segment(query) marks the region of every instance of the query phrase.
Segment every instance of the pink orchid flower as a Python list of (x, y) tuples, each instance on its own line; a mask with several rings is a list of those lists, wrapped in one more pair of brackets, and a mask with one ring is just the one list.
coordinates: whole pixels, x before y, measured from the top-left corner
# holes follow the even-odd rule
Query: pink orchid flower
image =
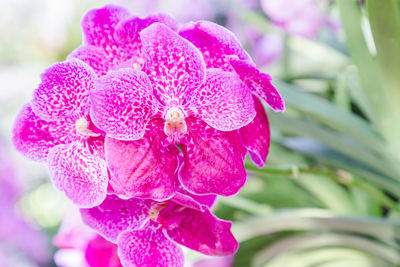
[[(269, 125), (263, 106), (255, 94), (262, 96), (275, 111), (284, 111), (284, 102), (272, 84), (269, 76), (258, 71), (233, 34), (224, 28), (213, 23), (204, 21), (178, 26), (165, 16), (163, 22), (150, 24), (136, 17), (126, 18), (126, 10), (115, 6), (107, 6), (88, 13), (83, 22), (85, 39), (103, 51), (104, 57), (92, 56), (88, 44), (79, 48), (79, 53), (72, 53), (71, 57), (77, 57), (97, 69), (101, 77), (97, 83), (96, 90), (91, 93), (91, 117), (95, 125), (106, 133), (106, 160), (111, 174), (110, 183), (121, 195), (162, 200), (170, 198), (180, 184), (195, 194), (218, 194), (228, 196), (235, 194), (243, 186), (245, 179), (243, 161), (246, 149), (257, 165), (263, 166), (268, 152), (269, 138)], [(136, 57), (110, 62), (107, 58), (119, 58), (125, 51), (130, 51)], [(250, 78), (241, 78), (249, 71), (254, 72)]]
[(109, 241), (118, 245), (118, 253), (123, 266), (155, 266), (159, 267), (176, 266), (183, 266), (184, 258), (183, 253), (178, 244), (200, 252), (207, 255), (222, 256), (234, 254), (238, 248), (238, 244), (230, 231), (231, 223), (217, 218), (209, 210), (209, 206), (200, 204), (202, 201), (198, 199), (194, 200), (190, 197), (178, 192), (173, 199), (163, 202), (158, 202), (151, 200), (133, 198), (124, 200), (112, 195), (108, 196), (104, 202), (97, 207), (81, 210), (83, 220), (89, 226), (94, 229)]

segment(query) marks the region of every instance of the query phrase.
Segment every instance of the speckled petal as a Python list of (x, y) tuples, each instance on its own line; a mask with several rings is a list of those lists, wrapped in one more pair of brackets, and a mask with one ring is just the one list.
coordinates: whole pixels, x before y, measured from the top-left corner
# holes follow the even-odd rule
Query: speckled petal
[(115, 28), (119, 22), (126, 19), (130, 17), (129, 11), (119, 6), (113, 5), (107, 5), (102, 8), (98, 9), (93, 9), (87, 12), (81, 23), (83, 32), (83, 43), (89, 45), (100, 47), (109, 54), (116, 54), (117, 44), (114, 37)]
[(96, 86), (96, 90), (90, 94), (91, 104), (91, 117), (94, 124), (99, 128), (106, 132), (109, 137), (122, 140), (137, 140), (144, 136), (145, 127), (155, 112), (155, 102), (151, 93), (152, 86), (146, 75), (142, 72), (131, 69), (125, 68), (117, 71), (110, 71), (107, 75), (100, 78)]
[(45, 162), (50, 149), (55, 146), (62, 144), (67, 144), (78, 140), (78, 137), (75, 131), (75, 127), (73, 122), (68, 120), (63, 121), (49, 122), (43, 120), (36, 116), (32, 110), (29, 104), (25, 104), (16, 117), (12, 131), (12, 140), (14, 145), (17, 150), (30, 159)]
[(142, 54), (142, 44), (140, 38), (140, 32), (147, 27), (156, 22), (162, 23), (174, 30), (176, 30), (178, 26), (176, 21), (173, 18), (163, 14), (158, 14), (154, 15), (151, 15), (145, 18), (132, 17), (123, 21), (116, 26), (115, 33), (115, 38), (121, 50), (121, 56), (123, 60), (127, 60), (132, 59), (133, 64), (137, 64), (136, 66), (137, 68), (141, 67), (143, 63)]
[(112, 60), (109, 59), (107, 54), (105, 53), (103, 49), (95, 46), (87, 45), (82, 45), (71, 52), (71, 54), (66, 58), (71, 59), (76, 58), (88, 64), (95, 72), (99, 76), (103, 76), (113, 67)]
[(50, 175), (55, 186), (58, 189), (65, 192), (66, 196), (72, 200), (77, 205), (81, 207), (92, 207), (100, 204), (106, 197), (108, 182), (107, 168), (104, 160), (92, 154), (84, 142), (76, 142), (68, 145), (59, 145), (50, 150), (48, 158), (48, 164)]
[(193, 198), (192, 199), (196, 200), (195, 201), (202, 205), (204, 205), (210, 208), (212, 208), (215, 203), (217, 199), (217, 195), (198, 195), (192, 194), (188, 192), (186, 193)]
[(133, 141), (120, 141), (106, 136), (106, 158), (109, 170), (113, 174), (111, 180), (116, 179), (121, 188), (126, 196), (142, 198), (150, 198), (156, 200), (164, 200), (172, 197), (175, 192), (175, 174), (178, 163), (177, 155), (179, 151), (173, 147), (163, 147), (162, 142), (166, 137), (162, 129), (163, 125), (151, 123), (153, 129), (149, 130), (144, 137), (139, 140)]
[(251, 122), (254, 118), (256, 113), (255, 111), (253, 98), (251, 93), (246, 86), (235, 74), (215, 69), (209, 69), (206, 73), (206, 78), (205, 82), (202, 86), (191, 98), (190, 104), (191, 108), (198, 117), (202, 119), (208, 124), (217, 130), (226, 131), (230, 131), (244, 126)]
[(248, 151), (251, 158), (255, 164), (261, 168), (265, 165), (265, 162), (268, 154), (270, 141), (270, 131), (268, 119), (267, 115), (261, 101), (254, 97), (257, 114), (253, 121), (249, 124), (239, 129), (239, 134), (241, 141), (244, 146)]
[(41, 75), (41, 82), (38, 88), (34, 91), (31, 106), (33, 111), (43, 120), (52, 121), (68, 118), (77, 119), (83, 116), (88, 111), (89, 95), (89, 91), (94, 89), (95, 74), (89, 65), (79, 60), (73, 59), (54, 64)]
[(145, 63), (143, 69), (148, 75), (153, 84), (157, 96), (164, 104), (168, 104), (169, 101), (175, 99), (179, 101), (184, 101), (185, 94), (195, 89), (202, 84), (205, 74), (205, 64), (201, 54), (192, 44), (180, 36), (172, 30), (163, 24), (159, 23), (154, 23), (140, 33), (143, 46), (144, 56)]
[(230, 230), (232, 222), (230, 222), (219, 219), (215, 216), (206, 208), (202, 211), (188, 208), (184, 208), (177, 205), (168, 205), (167, 207), (161, 210), (157, 218), (157, 220), (163, 227), (165, 233), (174, 241), (191, 249), (198, 251), (207, 255), (213, 255), (224, 256), (234, 254), (238, 248), (238, 243), (232, 234)]
[[(217, 197), (217, 195), (199, 195), (193, 194), (182, 188), (180, 188), (176, 195), (171, 200), (184, 206), (193, 208), (198, 209), (198, 205), (204, 205), (210, 208), (215, 204)], [(192, 203), (193, 201), (197, 203), (198, 204), (193, 205)], [(187, 201), (185, 200), (190, 199)]]
[(179, 174), (179, 178), (183, 186), (189, 191), (195, 194), (216, 194), (226, 196), (235, 195), (244, 184), (246, 179), (246, 175), (243, 162), (246, 150), (240, 143), (237, 131), (225, 132), (215, 130), (199, 120), (187, 120), (188, 124), (189, 134), (192, 141), (182, 145), (182, 149), (184, 156), (184, 163)]
[(88, 209), (81, 209), (81, 213), (84, 223), (95, 230), (109, 241), (115, 243), (119, 234), (124, 231), (139, 228), (149, 219), (149, 212), (151, 205), (155, 203), (154, 201), (131, 198), (126, 200), (121, 199), (114, 195), (109, 195), (99, 206)]
[(230, 62), (236, 72), (248, 87), (255, 93), (260, 97), (265, 100), (268, 105), (275, 111), (285, 111), (285, 103), (283, 99), (280, 95), (276, 88), (271, 83), (272, 78), (267, 74), (261, 72), (255, 67), (247, 61), (240, 60), (236, 57), (231, 57)]
[(202, 205), (199, 203), (186, 193), (185, 194), (178, 192), (177, 192), (171, 200), (173, 202), (182, 206), (187, 207), (193, 209), (199, 210), (203, 210)]
[(227, 29), (219, 25), (209, 21), (199, 21), (195, 22), (191, 22), (184, 25), (180, 30), (179, 34), (194, 44), (202, 53), (207, 66), (207, 68), (219, 68), (230, 72), (233, 68), (230, 66), (228, 56), (231, 55), (235, 55), (244, 60), (251, 60), (249, 56), (241, 46), (239, 41), (233, 33)]
[(148, 227), (144, 229), (133, 231), (126, 231), (121, 234), (118, 239), (118, 250), (122, 265), (126, 267), (184, 267), (184, 256), (182, 251), (179, 246), (175, 244), (166, 237), (165, 236), (162, 231), (158, 230), (154, 227)]

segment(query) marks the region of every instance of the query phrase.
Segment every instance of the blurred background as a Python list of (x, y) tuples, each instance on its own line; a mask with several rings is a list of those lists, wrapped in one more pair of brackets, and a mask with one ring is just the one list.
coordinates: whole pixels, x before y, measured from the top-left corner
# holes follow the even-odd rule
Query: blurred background
[(261, 70), (272, 75), (274, 83), (286, 101), (287, 112), (277, 114), (267, 108), (272, 134), (269, 156), (265, 168), (259, 169), (247, 161), (246, 165), (249, 175), (248, 182), (239, 195), (232, 198), (220, 198), (215, 208), (216, 216), (234, 221), (233, 232), (241, 243), (239, 251), (233, 259), (205, 259), (200, 255), (187, 250), (187, 266), (291, 266), (295, 267), (322, 266), (400, 266), (400, 204), (400, 123), (399, 116), (400, 72), (400, 30), (398, 0), (387, 0), (381, 7), (378, 1), (330, 0), (140, 0), (97, 1), (81, 0), (2, 0), (0, 6), (0, 267), (43, 266), (88, 267), (84, 254), (86, 237), (94, 235), (79, 222), (79, 217), (69, 201), (51, 185), (45, 166), (25, 159), (14, 151), (10, 142), (12, 124), (19, 108), (30, 99), (44, 69), (56, 61), (63, 61), (68, 54), (81, 43), (80, 20), (88, 9), (101, 7), (107, 3), (122, 4), (138, 17), (157, 12), (167, 13), (182, 23), (202, 19), (213, 21), (226, 27), (235, 33)]

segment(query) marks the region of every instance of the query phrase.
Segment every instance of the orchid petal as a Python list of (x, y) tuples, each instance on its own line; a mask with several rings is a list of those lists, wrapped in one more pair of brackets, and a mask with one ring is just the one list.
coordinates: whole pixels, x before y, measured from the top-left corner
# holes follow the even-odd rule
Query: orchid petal
[(256, 114), (254, 107), (254, 103), (252, 95), (247, 89), (246, 85), (234, 74), (216, 69), (209, 69), (206, 73), (206, 80), (200, 89), (192, 97), (191, 106), (195, 111), (199, 117), (212, 127), (221, 131), (229, 131), (237, 129), (246, 125), (252, 121)]
[(30, 159), (45, 162), (50, 149), (55, 146), (62, 144), (67, 144), (76, 141), (78, 139), (73, 122), (68, 120), (62, 121), (48, 122), (41, 119), (32, 111), (30, 104), (25, 104), (19, 112), (15, 120), (12, 132), (13, 135), (12, 140), (16, 149)]
[(91, 93), (90, 98), (92, 103), (91, 110), (91, 117), (94, 124), (99, 128), (105, 131), (108, 136), (116, 139), (125, 140), (137, 140), (144, 136), (145, 127), (150, 120), (155, 111), (155, 102), (150, 91), (152, 86), (146, 75), (142, 72), (126, 68), (111, 72), (99, 79), (96, 90)]
[(240, 77), (244, 82), (250, 89), (252, 91), (260, 97), (275, 111), (285, 111), (285, 103), (283, 99), (280, 95), (276, 88), (271, 83), (272, 78), (267, 74), (261, 72), (247, 61), (244, 61), (234, 57), (230, 57), (230, 62), (232, 66)]
[(173, 202), (182, 206), (187, 207), (193, 209), (199, 210), (203, 210), (201, 204), (194, 200), (192, 197), (185, 193), (185, 194), (178, 192), (177, 192), (171, 200)]
[(166, 234), (174, 241), (189, 248), (200, 252), (207, 255), (213, 255), (224, 256), (234, 254), (238, 248), (238, 243), (232, 234), (230, 230), (232, 222), (230, 222), (219, 219), (210, 212), (207, 208), (203, 211), (187, 208), (183, 208), (176, 205), (168, 205), (167, 207), (161, 210), (157, 218), (157, 220), (163, 227)]
[[(201, 210), (203, 209), (199, 209), (199, 206), (203, 206), (204, 205), (210, 208), (214, 205), (217, 199), (217, 195), (199, 195), (193, 194), (182, 188), (180, 188), (178, 192), (176, 194), (171, 200), (183, 206)], [(192, 203), (194, 202), (195, 204)]]
[(237, 131), (227, 132), (218, 131), (208, 126), (199, 120), (187, 120), (191, 141), (181, 146), (184, 156), (184, 163), (179, 174), (179, 178), (183, 186), (189, 191), (195, 194), (217, 194), (225, 196), (230, 196), (236, 194), (246, 181), (246, 173), (243, 164), (245, 153), (245, 148), (240, 144)]
[(235, 55), (244, 60), (251, 60), (249, 56), (240, 44), (240, 42), (232, 32), (221, 26), (212, 22), (206, 21), (199, 21), (195, 22), (191, 22), (184, 25), (180, 30), (179, 34), (183, 37), (192, 42), (202, 53), (207, 66), (207, 68), (219, 68), (230, 72), (233, 68), (230, 66), (228, 56)]
[(152, 128), (144, 137), (139, 140), (133, 141), (120, 141), (106, 136), (106, 157), (109, 170), (113, 174), (111, 180), (116, 179), (121, 188), (126, 196), (142, 198), (151, 198), (155, 200), (164, 200), (172, 197), (175, 192), (175, 173), (178, 164), (177, 155), (179, 151), (173, 147), (163, 147), (162, 142), (166, 137), (162, 129), (162, 125), (152, 122), (150, 128)]
[(58, 145), (50, 150), (48, 158), (49, 169), (50, 175), (56, 188), (65, 192), (66, 196), (72, 200), (77, 205), (81, 207), (92, 207), (100, 204), (106, 197), (108, 182), (107, 168), (104, 160), (92, 154), (82, 141), (66, 145)]
[(33, 93), (33, 99), (31, 103), (32, 110), (42, 119), (48, 121), (58, 120), (68, 118), (77, 119), (85, 115), (88, 110), (89, 97), (89, 92), (94, 89), (95, 74), (89, 65), (79, 60), (73, 59), (70, 60), (54, 64), (41, 75), (42, 80), (39, 86)]
[(120, 260), (118, 256), (118, 248), (116, 244), (111, 243), (100, 236), (96, 234), (96, 237), (89, 241), (86, 248), (85, 253), (85, 258), (89, 266), (104, 267), (122, 267)]
[(126, 267), (184, 267), (184, 256), (182, 250), (175, 244), (165, 237), (162, 231), (155, 229), (155, 227), (148, 227), (144, 229), (132, 231), (126, 231), (121, 234), (118, 239), (118, 250), (122, 265)]
[(99, 206), (88, 209), (81, 209), (81, 213), (84, 223), (96, 231), (109, 241), (115, 243), (119, 234), (124, 231), (139, 228), (148, 220), (150, 207), (155, 202), (150, 200), (136, 199), (134, 198), (123, 200), (114, 195), (109, 195)]
[(143, 69), (148, 75), (154, 86), (155, 93), (161, 102), (167, 104), (172, 100), (178, 100), (183, 101), (186, 94), (199, 87), (203, 83), (205, 68), (205, 64), (201, 54), (193, 45), (165, 25), (160, 23), (155, 23), (142, 31), (140, 35), (142, 41), (145, 61)]
[(81, 23), (82, 27), (83, 33), (84, 44), (100, 47), (106, 52), (111, 54), (115, 54), (117, 49), (115, 40), (114, 36), (115, 28), (119, 22), (130, 17), (129, 11), (119, 6), (113, 5), (107, 5), (102, 8), (98, 9), (93, 9), (87, 12)]
[(265, 162), (268, 154), (270, 141), (270, 131), (268, 119), (267, 115), (261, 101), (254, 97), (255, 105), (257, 114), (253, 121), (244, 127), (239, 129), (239, 134), (241, 141), (243, 145), (249, 152), (251, 158), (255, 164), (261, 168), (265, 165)]
[(152, 15), (142, 19), (137, 17), (132, 17), (123, 21), (116, 26), (115, 33), (115, 38), (119, 45), (121, 50), (121, 55), (125, 61), (132, 58), (134, 64), (138, 64), (138, 67), (141, 67), (143, 59), (142, 44), (140, 38), (140, 32), (147, 27), (154, 23), (159, 22), (164, 24), (171, 28), (171, 29), (176, 30), (178, 26), (176, 21), (172, 17), (162, 14), (158, 14)]
[(102, 48), (94, 46), (88, 45), (82, 45), (71, 52), (71, 54), (66, 58), (71, 59), (76, 58), (88, 64), (95, 72), (99, 76), (103, 76), (113, 67), (112, 62)]

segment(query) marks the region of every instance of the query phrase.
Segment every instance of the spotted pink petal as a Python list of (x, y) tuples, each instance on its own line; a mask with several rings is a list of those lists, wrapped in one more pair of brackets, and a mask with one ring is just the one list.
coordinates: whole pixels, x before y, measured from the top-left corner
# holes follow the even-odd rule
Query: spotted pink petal
[(270, 131), (268, 119), (267, 115), (263, 106), (260, 100), (254, 97), (255, 106), (256, 108), (257, 114), (253, 121), (244, 127), (239, 129), (239, 134), (241, 141), (243, 145), (249, 152), (251, 158), (255, 164), (261, 168), (265, 165), (265, 162), (268, 154), (270, 141)]
[(116, 243), (117, 238), (120, 233), (126, 230), (136, 229), (141, 227), (149, 218), (149, 212), (151, 205), (155, 203), (154, 201), (150, 200), (136, 199), (134, 198), (123, 200), (114, 195), (109, 195), (99, 206), (88, 209), (80, 209), (82, 217), (85, 224), (92, 228), (104, 237), (111, 242)]
[(191, 249), (198, 251), (207, 255), (213, 255), (224, 256), (234, 254), (238, 248), (238, 243), (232, 234), (230, 230), (232, 222), (230, 222), (219, 219), (215, 216), (206, 208), (202, 211), (188, 208), (183, 208), (177, 205), (168, 205), (167, 207), (161, 210), (156, 221), (163, 225), (164, 231), (172, 240)]
[(121, 234), (118, 239), (118, 250), (122, 265), (126, 267), (184, 267), (184, 256), (182, 250), (165, 236), (162, 231), (158, 230), (154, 227), (148, 227), (140, 230), (130, 231), (126, 231)]
[(151, 15), (143, 19), (136, 17), (132, 17), (125, 20), (118, 24), (115, 30), (115, 38), (119, 45), (121, 50), (121, 55), (123, 60), (127, 60), (132, 59), (134, 63), (138, 64), (137, 68), (143, 64), (142, 51), (142, 44), (140, 38), (140, 32), (147, 27), (156, 22), (162, 23), (174, 30), (176, 30), (178, 26), (176, 21), (173, 18), (163, 14), (159, 14), (155, 15)]
[[(217, 195), (199, 195), (193, 194), (189, 192), (181, 187), (175, 196), (171, 200), (177, 203), (179, 203), (180, 202), (176, 200), (180, 198), (186, 199), (189, 198), (189, 202), (194, 201), (198, 204), (207, 206), (208, 208), (212, 208), (212, 207), (215, 203), (217, 199)], [(196, 209), (199, 206), (193, 205), (188, 205), (181, 201), (181, 205), (188, 207), (191, 207)]]
[(195, 201), (202, 205), (204, 205), (210, 208), (212, 208), (215, 203), (217, 199), (217, 196), (215, 195), (198, 195), (192, 194), (188, 192), (185, 194), (187, 194), (192, 197)]
[(118, 256), (118, 248), (116, 244), (111, 243), (100, 236), (96, 234), (96, 237), (89, 241), (86, 248), (85, 253), (85, 258), (89, 266), (98, 267), (122, 267), (120, 260)]
[[(175, 192), (175, 174), (178, 164), (177, 156), (179, 152), (175, 147), (164, 147), (162, 144), (166, 137), (162, 130), (163, 124), (152, 122), (149, 125), (150, 129), (143, 138), (133, 141), (120, 141), (106, 136), (106, 158), (109, 170), (112, 174), (112, 180), (115, 179), (117, 184), (124, 194), (131, 197), (148, 198), (161, 201), (172, 197)], [(113, 180), (110, 184), (114, 184)]]
[(77, 205), (81, 207), (92, 207), (100, 204), (105, 199), (107, 191), (108, 181), (107, 169), (105, 161), (98, 157), (92, 154), (84, 142), (76, 142), (66, 145), (58, 145), (50, 150), (48, 158), (48, 164), (50, 175), (55, 186), (58, 189), (65, 192), (66, 196), (72, 200)]
[(154, 23), (140, 33), (144, 51), (144, 65), (143, 69), (148, 75), (153, 84), (155, 93), (161, 102), (167, 104), (172, 100), (184, 101), (185, 94), (194, 90), (200, 86), (204, 80), (205, 64), (201, 54), (193, 45), (165, 25), (160, 23)]
[(173, 202), (179, 205), (193, 209), (199, 210), (203, 210), (202, 205), (186, 193), (184, 194), (180, 192), (177, 192), (171, 200)]
[(227, 29), (219, 25), (209, 21), (199, 21), (195, 22), (191, 22), (184, 25), (180, 30), (179, 34), (194, 44), (202, 53), (206, 63), (207, 68), (219, 68), (230, 72), (233, 68), (230, 66), (228, 56), (231, 55), (235, 55), (244, 60), (251, 60), (249, 56), (241, 46), (239, 41), (233, 33)]
[(246, 86), (235, 74), (215, 69), (208, 69), (206, 73), (206, 80), (202, 86), (193, 96), (190, 104), (192, 109), (194, 109), (196, 114), (209, 125), (214, 128), (221, 131), (229, 131), (237, 129), (246, 125), (252, 121), (256, 115), (253, 98), (251, 92), (248, 91)]
[(101, 77), (96, 85), (96, 90), (90, 94), (91, 104), (91, 117), (94, 124), (99, 128), (106, 132), (107, 136), (117, 139), (124, 140), (137, 140), (144, 136), (145, 127), (155, 112), (155, 102), (151, 93), (152, 86), (146, 75), (142, 72), (131, 69), (125, 68), (117, 71), (111, 71), (105, 76)]
[(255, 67), (247, 61), (240, 60), (236, 57), (230, 57), (230, 63), (240, 77), (249, 88), (253, 92), (266, 101), (269, 106), (275, 111), (285, 111), (285, 103), (283, 99), (280, 95), (276, 88), (271, 83), (272, 78), (267, 74), (261, 72)]
[(62, 144), (67, 144), (78, 140), (78, 137), (75, 131), (74, 122), (67, 120), (63, 121), (47, 122), (39, 118), (31, 109), (30, 104), (25, 104), (16, 117), (12, 131), (12, 140), (14, 145), (17, 150), (30, 159), (45, 162), (47, 158), (50, 149), (55, 146)]
[(225, 132), (215, 130), (199, 120), (188, 119), (187, 121), (191, 141), (181, 146), (184, 156), (184, 163), (179, 174), (179, 178), (183, 186), (189, 191), (195, 194), (216, 194), (226, 196), (235, 195), (244, 184), (246, 179), (246, 174), (243, 163), (246, 150), (240, 143), (237, 131)]
[(70, 55), (68, 55), (68, 59), (72, 59), (74, 58), (79, 59), (84, 62), (88, 64), (95, 72), (99, 76), (103, 76), (113, 67), (112, 62), (102, 48), (94, 46), (88, 45), (82, 45), (72, 51)]
[(83, 32), (83, 43), (89, 45), (100, 47), (107, 53), (116, 55), (118, 52), (116, 51), (117, 47), (117, 43), (114, 38), (115, 28), (119, 22), (130, 17), (129, 11), (119, 6), (113, 5), (107, 5), (102, 8), (98, 9), (93, 9), (86, 13), (81, 23)]
[(51, 121), (59, 120), (67, 118), (77, 119), (85, 115), (88, 111), (89, 95), (89, 91), (94, 89), (95, 74), (89, 65), (79, 60), (71, 59), (72, 60), (56, 63), (49, 68), (41, 76), (41, 82), (38, 88), (34, 91), (31, 106), (34, 113), (44, 120)]

